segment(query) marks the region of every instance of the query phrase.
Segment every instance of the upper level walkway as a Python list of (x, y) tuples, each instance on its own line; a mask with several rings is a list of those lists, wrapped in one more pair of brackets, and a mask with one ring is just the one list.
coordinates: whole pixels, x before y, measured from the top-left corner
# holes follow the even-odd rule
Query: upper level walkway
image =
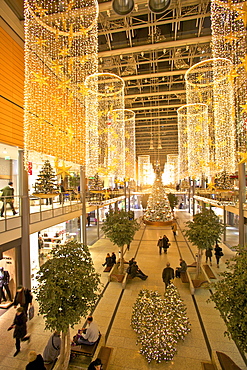
[[(144, 226), (137, 232), (129, 250), (124, 251), (127, 262), (130, 258), (135, 257), (140, 267), (149, 278), (144, 281), (136, 278), (128, 282), (124, 290), (118, 282), (108, 282), (108, 274), (103, 272), (102, 262), (104, 261), (106, 253), (114, 251), (117, 255), (118, 250), (109, 240), (103, 237), (94, 243), (93, 235), (89, 247), (96, 269), (101, 275), (101, 280), (104, 285), (103, 293), (94, 311), (93, 316), (106, 340), (106, 345), (114, 348), (108, 370), (151, 370), (155, 369), (170, 370), (201, 370), (201, 361), (210, 362), (211, 354), (216, 350), (224, 352), (232, 358), (242, 370), (247, 370), (246, 366), (235, 344), (224, 335), (225, 325), (213, 303), (207, 303), (210, 293), (209, 289), (203, 288), (197, 289), (194, 296), (191, 295), (188, 283), (182, 283), (180, 279), (175, 279), (174, 283), (187, 307), (187, 312), (191, 325), (191, 331), (185, 338), (184, 342), (177, 343), (177, 353), (172, 362), (158, 364), (154, 363), (148, 364), (144, 357), (138, 352), (139, 347), (136, 343), (137, 336), (130, 326), (133, 305), (141, 289), (145, 288), (163, 293), (165, 288), (160, 275), (168, 260), (174, 268), (179, 265), (180, 255), (190, 264), (195, 261), (196, 248), (185, 241), (182, 231), (185, 223), (191, 216), (185, 211), (176, 211), (178, 226), (178, 236), (174, 237), (170, 226), (160, 227)], [(15, 351), (13, 333), (6, 330), (12, 322), (15, 312), (14, 308), (10, 308), (5, 314), (0, 317), (0, 370), (26, 369), (28, 351), (34, 350), (41, 354), (51, 333), (44, 331), (44, 323), (42, 317), (37, 316), (38, 307), (35, 301), (36, 313), (34, 319), (28, 323), (28, 332), (32, 333), (31, 342), (22, 343), (20, 352), (17, 357), (12, 357)], [(216, 262), (213, 255), (213, 272), (219, 279), (219, 273), (225, 270), (225, 261), (235, 254), (227, 247), (222, 244), (224, 255), (221, 260), (219, 269), (216, 268)], [(158, 237), (163, 234), (167, 235), (171, 243), (168, 253), (159, 255), (157, 244)], [(80, 369), (87, 369), (89, 359), (82, 357)], [(84, 322), (86, 318), (83, 318), (81, 324), (76, 326), (71, 332), (72, 336)], [(95, 226), (88, 228), (88, 233), (95, 232)], [(71, 364), (69, 369), (79, 369)]]

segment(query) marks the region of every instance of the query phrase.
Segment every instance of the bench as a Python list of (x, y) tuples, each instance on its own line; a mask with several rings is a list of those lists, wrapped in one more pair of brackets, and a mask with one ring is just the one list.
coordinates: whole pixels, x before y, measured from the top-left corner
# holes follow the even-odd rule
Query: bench
[(216, 354), (222, 370), (241, 370), (229, 356), (221, 352), (217, 351), (216, 350)]
[(121, 282), (122, 283), (124, 279), (125, 275), (123, 274), (111, 274), (111, 277), (112, 279), (118, 281), (116, 282)]
[(186, 266), (189, 267), (197, 267), (197, 262), (193, 262), (192, 264)]
[(202, 367), (203, 370), (216, 370), (214, 365), (212, 363), (208, 363), (205, 362), (201, 363)]
[(44, 365), (46, 369), (47, 370), (52, 370), (54, 367), (56, 363), (57, 359), (56, 360), (50, 363), (45, 364), (47, 363), (44, 364)]
[(92, 345), (87, 345), (83, 344), (74, 346), (75, 345), (71, 345), (71, 354), (78, 355), (82, 355), (90, 357), (93, 357), (96, 350), (101, 337), (101, 335), (99, 335), (99, 337), (97, 341)]
[(201, 287), (202, 284), (207, 283), (209, 282), (206, 280), (200, 280), (194, 279), (193, 281), (192, 279), (192, 283), (194, 287), (194, 288), (198, 288)]
[(107, 370), (107, 369), (110, 359), (111, 354), (113, 350), (113, 348), (111, 347), (102, 346), (97, 356), (101, 361), (103, 365), (103, 370)]
[(184, 283), (189, 283), (189, 280), (188, 275), (186, 270), (185, 272), (181, 272), (180, 275), (181, 281)]
[(207, 275), (209, 279), (216, 279), (216, 277), (213, 272), (210, 266), (206, 264), (204, 265), (203, 266), (203, 267), (205, 271), (205, 272)]
[(102, 271), (105, 272), (110, 272), (113, 266), (106, 266), (104, 270)]

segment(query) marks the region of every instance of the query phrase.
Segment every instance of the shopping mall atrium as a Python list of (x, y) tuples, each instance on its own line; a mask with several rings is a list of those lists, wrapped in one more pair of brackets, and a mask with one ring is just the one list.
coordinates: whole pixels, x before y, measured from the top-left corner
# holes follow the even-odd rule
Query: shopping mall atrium
[[(242, 0), (74, 0), (0, 0), (0, 208), (0, 370), (25, 369), (29, 361), (30, 350), (42, 355), (52, 331), (45, 330), (46, 320), (39, 312), (39, 303), (35, 291), (38, 285), (37, 272), (52, 259), (54, 251), (69, 243), (79, 243), (89, 250), (95, 270), (101, 277), (97, 300), (88, 312), (98, 325), (101, 336), (91, 353), (76, 351), (70, 342), (78, 329), (86, 325), (87, 314), (70, 331), (69, 338), (56, 363), (45, 364), (46, 369), (87, 369), (92, 360), (101, 357), (104, 370), (144, 370), (153, 369), (176, 370), (247, 370), (247, 361), (244, 346), (225, 333), (229, 327), (211, 298), (215, 288), (211, 284), (221, 282), (229, 260), (239, 255), (237, 246), (244, 247), (247, 234), (247, 216), (245, 164), (247, 160), (247, 2)], [(220, 258), (205, 255), (205, 251), (211, 248), (193, 243), (187, 233), (189, 221), (206, 210), (213, 210), (222, 229), (217, 238), (221, 253)], [(27, 322), (27, 331), (31, 336), (16, 353), (15, 340), (10, 329), (16, 313), (13, 300), (20, 285), (31, 290), (33, 295), (34, 317)], [(119, 211), (128, 212), (129, 221), (138, 224), (131, 240), (120, 248), (103, 229), (112, 214)], [(163, 270), (169, 265), (175, 270), (185, 260), (188, 268), (180, 277), (173, 277), (171, 286), (165, 289)], [(135, 259), (145, 278), (131, 276), (128, 263), (131, 259)], [(105, 262), (107, 254), (116, 254), (117, 263), (109, 267)], [(167, 251), (157, 243), (164, 235), (169, 239)], [(245, 318), (246, 309), (238, 308)], [(243, 271), (243, 289), (247, 294)], [(240, 301), (236, 290), (236, 308)]]

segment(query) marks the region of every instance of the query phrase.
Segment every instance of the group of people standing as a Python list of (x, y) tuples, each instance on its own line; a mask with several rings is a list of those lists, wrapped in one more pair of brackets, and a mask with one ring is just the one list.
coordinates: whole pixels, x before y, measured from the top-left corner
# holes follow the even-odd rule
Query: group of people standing
[(165, 254), (167, 254), (167, 249), (169, 248), (170, 244), (168, 237), (165, 235), (163, 235), (163, 238), (161, 235), (157, 243), (157, 245), (159, 248), (159, 253), (161, 256), (162, 252), (162, 248), (163, 249)]

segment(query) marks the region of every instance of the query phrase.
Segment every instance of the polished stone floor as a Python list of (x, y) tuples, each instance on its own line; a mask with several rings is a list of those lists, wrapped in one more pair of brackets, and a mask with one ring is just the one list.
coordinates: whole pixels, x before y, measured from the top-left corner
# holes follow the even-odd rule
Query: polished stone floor
[[(140, 267), (148, 276), (146, 282), (136, 278), (127, 283), (126, 289), (122, 290), (121, 284), (114, 282), (108, 283), (108, 274), (103, 272), (102, 264), (105, 258), (106, 253), (114, 251), (118, 255), (118, 248), (107, 239), (103, 237), (90, 245), (90, 249), (96, 269), (101, 275), (101, 281), (106, 287), (103, 295), (93, 314), (106, 341), (106, 345), (112, 347), (113, 351), (108, 370), (166, 369), (179, 370), (201, 370), (201, 362), (210, 362), (210, 353), (217, 350), (228, 354), (243, 370), (247, 368), (234, 343), (224, 336), (225, 326), (213, 304), (206, 302), (211, 293), (205, 288), (200, 288), (196, 290), (194, 297), (191, 297), (188, 283), (182, 283), (180, 279), (175, 279), (174, 283), (177, 288), (187, 307), (187, 312), (191, 325), (191, 331), (177, 347), (177, 353), (171, 362), (158, 364), (154, 363), (148, 364), (144, 357), (138, 352), (139, 346), (136, 345), (136, 335), (130, 325), (132, 309), (140, 290), (144, 288), (164, 292), (164, 285), (161, 277), (162, 271), (168, 260), (173, 268), (178, 267), (180, 254), (188, 264), (194, 262), (196, 248), (187, 244), (182, 234), (184, 223), (191, 217), (186, 211), (176, 211), (178, 227), (177, 243), (173, 236), (170, 226), (162, 227), (142, 227), (136, 234), (129, 251), (125, 253), (125, 260), (135, 257)], [(6, 330), (12, 322), (15, 312), (14, 308), (10, 308), (5, 314), (0, 317), (0, 370), (17, 369), (25, 369), (28, 351), (34, 350), (41, 354), (51, 333), (44, 331), (44, 323), (42, 317), (35, 315), (34, 319), (28, 323), (28, 330), (32, 335), (30, 343), (22, 343), (21, 350), (17, 357), (13, 357), (15, 350), (13, 333)], [(234, 251), (223, 245), (224, 254), (220, 263), (220, 268), (216, 269), (216, 263), (213, 256), (213, 264), (212, 268), (217, 278), (219, 272), (224, 271), (226, 259), (234, 255)], [(171, 245), (167, 254), (159, 255), (157, 244), (158, 237), (165, 234), (170, 238)], [(81, 361), (86, 364), (76, 367), (71, 364), (70, 369), (86, 369), (87, 359)], [(77, 325), (71, 333), (71, 337), (76, 331), (78, 327), (84, 323), (85, 319), (82, 319), (82, 323)], [(38, 309), (35, 302), (36, 314)]]

